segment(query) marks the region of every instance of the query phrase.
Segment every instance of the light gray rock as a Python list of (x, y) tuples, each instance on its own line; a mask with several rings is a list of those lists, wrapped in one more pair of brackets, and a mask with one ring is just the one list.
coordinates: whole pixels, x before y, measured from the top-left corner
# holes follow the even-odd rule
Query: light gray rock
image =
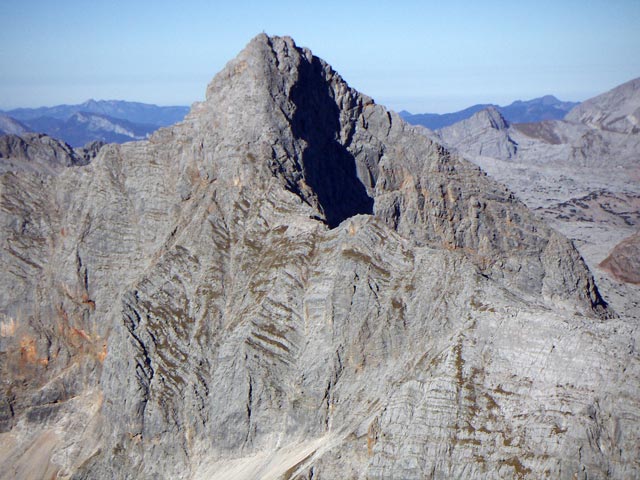
[(625, 478), (637, 476), (640, 361), (636, 352), (637, 328), (613, 316), (600, 297), (589, 272), (571, 243), (545, 225), (505, 188), (366, 97), (349, 88), (331, 67), (289, 39), (261, 34), (211, 81), (205, 102), (195, 105), (182, 123), (156, 132), (148, 141), (103, 147), (91, 164), (47, 176), (32, 170), (2, 174), (1, 325), (2, 426), (0, 460), (4, 477), (57, 475), (61, 478), (315, 478)]
[(640, 78), (636, 78), (617, 87), (608, 92), (588, 100), (575, 107), (566, 115), (565, 120), (569, 122), (584, 124), (590, 127), (602, 130), (607, 130), (625, 134), (640, 134)]
[[(638, 175), (640, 163), (640, 132), (636, 129), (638, 107), (640, 103), (640, 79), (635, 79), (585, 102), (571, 111), (564, 121), (545, 121), (537, 123), (515, 124), (498, 131), (484, 123), (485, 127), (468, 136), (451, 134), (469, 130), (462, 122), (430, 135), (439, 139), (481, 167), (493, 177), (509, 186), (527, 205), (542, 215), (555, 228), (573, 240), (580, 252), (594, 272), (606, 299), (621, 315), (640, 320), (640, 290), (636, 286), (624, 283), (608, 269), (599, 267), (615, 246), (636, 232), (640, 226), (640, 184)], [(502, 148), (507, 138), (517, 144), (515, 156)]]
[(53, 175), (67, 167), (88, 165), (105, 143), (96, 141), (89, 143), (83, 147), (75, 149), (62, 141), (41, 133), (23, 133), (19, 135), (6, 135), (0, 136), (0, 172), (33, 171)]
[(13, 134), (19, 135), (30, 131), (29, 127), (25, 125), (17, 120), (9, 116), (0, 114), (0, 135)]
[(503, 159), (510, 159), (514, 157), (518, 148), (517, 144), (509, 135), (509, 125), (496, 108), (490, 107), (475, 114), (470, 118), (438, 131), (438, 138), (444, 143), (452, 146), (468, 155), (493, 157)]

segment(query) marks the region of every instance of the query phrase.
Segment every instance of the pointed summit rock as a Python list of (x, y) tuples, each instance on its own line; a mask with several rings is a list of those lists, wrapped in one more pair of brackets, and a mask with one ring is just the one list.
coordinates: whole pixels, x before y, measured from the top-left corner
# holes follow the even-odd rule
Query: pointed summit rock
[[(211, 81), (205, 101), (194, 106), (183, 122), (155, 133), (149, 141), (105, 146), (91, 164), (43, 179), (36, 173), (3, 175), (2, 222), (1, 276), (3, 400), (0, 421), (11, 456), (4, 456), (3, 470), (25, 475), (83, 478), (440, 478), (563, 477), (578, 472), (632, 476), (637, 472), (635, 451), (640, 363), (626, 346), (631, 332), (604, 306), (588, 270), (571, 244), (541, 222), (504, 188), (347, 84), (327, 64), (286, 37), (258, 36)], [(27, 466), (21, 459), (37, 447), (41, 454)]]
[(441, 129), (437, 133), (439, 139), (445, 144), (454, 150), (458, 150), (470, 156), (486, 156), (510, 159), (517, 153), (518, 145), (509, 135), (509, 124), (495, 107), (488, 107), (467, 119)]
[[(269, 167), (268, 177), (275, 176), (290, 192), (294, 193), (331, 227), (358, 213), (373, 214), (398, 231), (419, 244), (429, 243), (439, 247), (466, 249), (482, 264), (489, 257), (501, 276), (506, 275), (500, 257), (517, 257), (532, 247), (545, 249), (553, 233), (533, 216), (503, 187), (485, 178), (483, 173), (470, 163), (451, 156), (443, 149), (400, 120), (397, 116), (350, 88), (331, 67), (305, 49), (298, 48), (292, 39), (259, 35), (212, 81), (207, 90), (207, 102), (195, 108), (187, 121), (195, 123), (189, 130), (216, 131), (230, 146), (232, 140), (246, 146), (247, 156), (256, 159), (260, 168)], [(506, 122), (494, 108), (476, 114), (474, 123), (481, 123), (499, 131), (506, 128)], [(586, 303), (598, 307), (600, 301), (586, 277), (582, 292)], [(539, 279), (513, 279), (515, 283), (538, 283), (536, 294), (542, 293), (543, 266), (539, 266)], [(499, 219), (507, 218), (506, 209), (518, 212), (519, 222), (507, 224)], [(573, 249), (566, 244), (564, 252), (548, 252), (552, 256), (564, 256)], [(464, 218), (476, 208), (474, 220)], [(242, 175), (248, 181), (249, 171)]]

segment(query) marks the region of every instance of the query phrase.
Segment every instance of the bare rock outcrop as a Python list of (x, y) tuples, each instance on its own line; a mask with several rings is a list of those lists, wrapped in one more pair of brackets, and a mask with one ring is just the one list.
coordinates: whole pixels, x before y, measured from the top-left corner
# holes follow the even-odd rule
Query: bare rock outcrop
[[(571, 111), (563, 121), (545, 121), (534, 123), (513, 124), (501, 129), (493, 129), (487, 124), (471, 133), (467, 125), (461, 122), (433, 134), (449, 147), (480, 166), (493, 177), (507, 185), (530, 207), (545, 217), (550, 224), (574, 241), (580, 252), (597, 276), (604, 296), (621, 315), (636, 319), (640, 319), (640, 288), (619, 280), (610, 269), (599, 267), (615, 246), (636, 232), (640, 226), (640, 133), (637, 128), (638, 108), (640, 104), (640, 79), (635, 79), (582, 103)], [(509, 140), (518, 145), (515, 154), (505, 150), (504, 144)]]
[(573, 245), (534, 216), (510, 191), (349, 86), (327, 64), (289, 39), (261, 34), (211, 81), (205, 101), (195, 105), (183, 122), (155, 133), (149, 141), (104, 146), (90, 164), (46, 176), (37, 170), (2, 173), (0, 311), (1, 422), (0, 478), (32, 473), (65, 478), (315, 478), (621, 478), (637, 476), (640, 361), (636, 350), (637, 330), (614, 316), (600, 297), (592, 277)]
[(614, 248), (607, 257), (601, 262), (600, 267), (611, 273), (617, 279), (624, 282), (640, 285), (640, 233), (635, 233), (618, 244)]
[(607, 130), (625, 134), (640, 134), (640, 78), (636, 78), (609, 91), (586, 101), (575, 107), (566, 115), (565, 120), (569, 122), (584, 124), (600, 130)]
[(515, 156), (518, 146), (509, 133), (509, 124), (495, 107), (488, 107), (469, 118), (442, 129), (438, 131), (438, 138), (447, 145), (451, 145), (468, 155), (493, 157), (504, 159), (509, 159)]
[(80, 148), (73, 148), (64, 142), (44, 134), (36, 133), (23, 133), (19, 135), (10, 134), (0, 136), (0, 172), (13, 171), (30, 171), (50, 174), (54, 174), (62, 170), (66, 167), (88, 165), (105, 143), (97, 141), (91, 142)]

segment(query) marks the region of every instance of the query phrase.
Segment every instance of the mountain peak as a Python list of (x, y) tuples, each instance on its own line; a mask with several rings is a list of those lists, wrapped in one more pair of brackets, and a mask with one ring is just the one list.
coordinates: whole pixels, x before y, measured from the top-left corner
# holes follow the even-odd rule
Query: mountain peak
[[(332, 68), (305, 48), (299, 48), (290, 37), (272, 37), (260, 33), (208, 84), (205, 104), (195, 108), (190, 118), (195, 124), (234, 125), (233, 136), (258, 145), (266, 151), (269, 168), (284, 181), (288, 188), (305, 202), (318, 208), (329, 226), (335, 226), (348, 217), (361, 213), (371, 214), (373, 206), (371, 180), (365, 185), (357, 176), (355, 160), (346, 150), (344, 144), (352, 134), (354, 126), (352, 122), (365, 106), (373, 103), (371, 99), (352, 90)], [(283, 132), (290, 132), (291, 136), (283, 136)]]
[(94, 107), (98, 105), (103, 101), (96, 101), (95, 99), (91, 98), (80, 104), (80, 106), (85, 107)]
[[(437, 238), (447, 242), (462, 242), (446, 227), (436, 233), (431, 225), (439, 224), (443, 219), (429, 218), (437, 212), (420, 202), (410, 214), (402, 213), (399, 206), (405, 202), (398, 191), (404, 172), (422, 172), (430, 162), (440, 163), (444, 151), (421, 133), (417, 134), (395, 114), (374, 103), (372, 99), (350, 88), (332, 68), (308, 49), (298, 47), (290, 37), (271, 37), (261, 33), (250, 41), (243, 51), (215, 76), (207, 88), (207, 100), (193, 111), (183, 128), (190, 129), (189, 137), (198, 131), (215, 131), (225, 138), (248, 145), (259, 154), (246, 153), (257, 162), (251, 165), (253, 180), (248, 170), (243, 174), (244, 182), (258, 183), (257, 170), (265, 166), (288, 190), (314, 209), (329, 227), (336, 227), (347, 218), (359, 214), (376, 214), (418, 241), (430, 242)], [(500, 132), (507, 128), (507, 122), (495, 108), (490, 108), (479, 114), (480, 123)], [(477, 186), (460, 186), (461, 191), (470, 189), (491, 191), (493, 195), (502, 195), (497, 186), (486, 183), (474, 175)], [(448, 168), (465, 170), (476, 167), (447, 156)], [(498, 241), (482, 246), (497, 255), (509, 250)], [(408, 151), (409, 143), (413, 150), (426, 152), (418, 156)], [(470, 234), (469, 240), (478, 249), (477, 238)], [(389, 147), (384, 144), (394, 144), (395, 152), (391, 158)], [(507, 138), (507, 148), (514, 149), (515, 145)], [(382, 194), (390, 187), (395, 193)], [(234, 150), (231, 159), (241, 154)]]
[[(10, 375), (12, 411), (0, 417), (0, 426), (21, 441), (4, 470), (9, 471), (42, 440), (32, 432), (57, 430), (48, 450), (63, 462), (57, 470), (79, 478), (227, 478), (302, 477), (312, 467), (316, 478), (336, 478), (347, 468), (368, 478), (423, 478), (433, 471), (447, 471), (454, 478), (468, 476), (474, 454), (484, 455), (472, 478), (511, 468), (503, 459), (513, 456), (517, 474), (525, 468), (538, 478), (549, 465), (564, 465), (577, 451), (602, 457), (600, 449), (569, 434), (555, 451), (540, 445), (540, 433), (547, 436), (550, 424), (580, 432), (585, 424), (584, 391), (617, 399), (622, 388), (610, 381), (595, 385), (581, 374), (585, 364), (600, 365), (600, 356), (574, 358), (575, 350), (562, 350), (585, 324), (608, 313), (575, 247), (540, 221), (504, 187), (348, 85), (330, 66), (286, 37), (258, 36), (210, 82), (206, 102), (196, 105), (185, 121), (161, 131), (148, 141), (105, 146), (90, 167), (75, 169), (46, 182), (0, 175), (6, 198), (0, 241), (6, 268), (0, 269), (0, 294), (8, 307), (3, 312), (3, 360)], [(537, 393), (557, 388), (569, 398), (569, 414), (540, 417), (549, 396)], [(540, 346), (563, 353), (540, 363)], [(614, 408), (602, 403), (592, 417), (605, 418)], [(637, 440), (622, 429), (620, 449)], [(578, 353), (607, 351), (582, 342)], [(407, 470), (419, 449), (421, 463)], [(363, 452), (365, 436), (370, 437), (368, 457)], [(407, 437), (419, 442), (406, 449)]]
[[(233, 60), (229, 61), (223, 70), (217, 74), (207, 88), (206, 98), (208, 102), (212, 97), (220, 97), (220, 91), (227, 91), (229, 87), (237, 88), (240, 84), (247, 89), (247, 95), (252, 95), (256, 93), (255, 88), (259, 85), (273, 90), (284, 89), (283, 81), (295, 82), (297, 78), (297, 71), (303, 58), (307, 62), (312, 62), (314, 57), (308, 49), (302, 49), (297, 46), (291, 37), (269, 36), (263, 32), (253, 38), (247, 45)], [(274, 83), (277, 77), (282, 77), (279, 82)], [(216, 98), (217, 102), (221, 98)], [(288, 76), (292, 78), (283, 78)]]
[(539, 99), (543, 105), (554, 105), (560, 103), (561, 103), (559, 99), (553, 95), (545, 95)]
[(246, 48), (250, 48), (253, 46), (260, 45), (269, 47), (274, 51), (280, 51), (286, 49), (298, 48), (292, 37), (288, 36), (269, 35), (263, 32), (256, 35), (248, 44)]
[(482, 156), (499, 156), (499, 158), (511, 158), (517, 152), (517, 145), (509, 135), (509, 125), (497, 107), (489, 106), (466, 119), (444, 128), (437, 132), (444, 144), (456, 150), (468, 152), (471, 147), (474, 154)]
[(490, 106), (485, 109), (473, 115), (470, 120), (475, 118), (482, 122), (487, 122), (490, 127), (498, 130), (502, 130), (508, 128), (508, 123), (500, 112), (496, 107)]

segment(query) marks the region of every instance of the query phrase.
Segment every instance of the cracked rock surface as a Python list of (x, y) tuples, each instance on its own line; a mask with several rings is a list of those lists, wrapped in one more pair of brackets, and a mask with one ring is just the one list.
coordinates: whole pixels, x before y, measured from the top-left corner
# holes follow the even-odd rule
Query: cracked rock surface
[(640, 289), (637, 285), (638, 269), (634, 247), (640, 225), (640, 133), (638, 129), (640, 100), (640, 79), (635, 79), (582, 103), (569, 112), (564, 120), (508, 125), (495, 110), (486, 110), (469, 119), (435, 132), (424, 131), (485, 170), (492, 177), (508, 186), (521, 199), (552, 226), (572, 240), (596, 277), (601, 292), (613, 309), (633, 322), (640, 322)]
[(149, 141), (103, 146), (90, 164), (57, 169), (22, 169), (3, 157), (1, 181), (0, 366), (0, 477), (245, 479), (420, 478), (631, 478), (640, 474), (637, 428), (640, 415), (638, 329), (608, 309), (582, 259), (571, 243), (532, 214), (510, 191), (349, 86), (329, 66), (289, 38), (261, 35), (257, 37), (211, 81), (205, 101), (195, 105), (183, 122), (155, 133)]

